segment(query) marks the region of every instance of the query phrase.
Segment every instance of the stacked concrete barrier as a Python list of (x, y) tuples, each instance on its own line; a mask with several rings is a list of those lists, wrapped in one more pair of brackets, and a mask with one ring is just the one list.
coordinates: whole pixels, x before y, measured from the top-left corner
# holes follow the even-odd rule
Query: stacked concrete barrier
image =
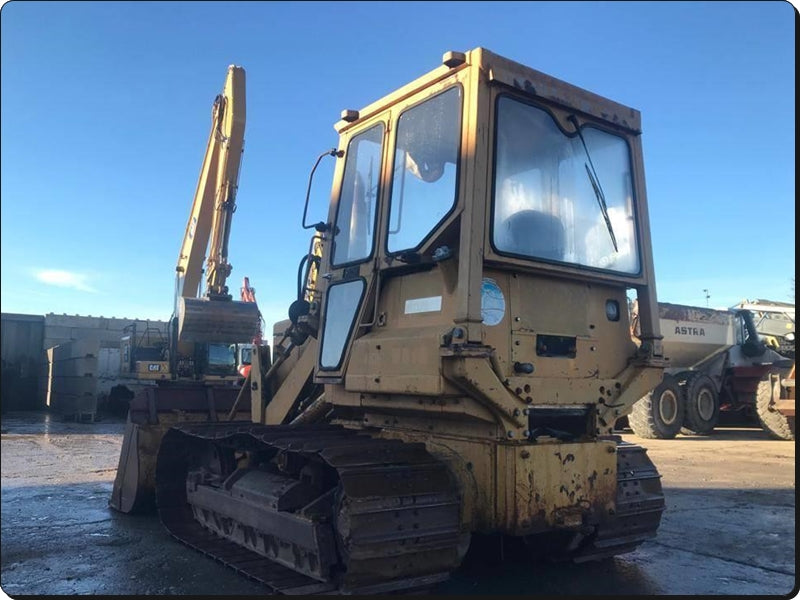
[(98, 358), (100, 354), (100, 342), (96, 340), (76, 340), (47, 349), (48, 368), (47, 406), (63, 419), (84, 422), (94, 422), (97, 415), (98, 385)]

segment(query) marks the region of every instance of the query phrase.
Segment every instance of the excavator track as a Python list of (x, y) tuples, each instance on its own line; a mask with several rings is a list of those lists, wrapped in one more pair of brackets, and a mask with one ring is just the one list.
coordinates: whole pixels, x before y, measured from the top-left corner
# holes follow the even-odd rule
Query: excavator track
[[(461, 562), (469, 536), (461, 531), (461, 498), (447, 467), (428, 453), (423, 444), (381, 439), (335, 425), (267, 426), (243, 422), (184, 424), (168, 430), (160, 446), (156, 472), (156, 498), (161, 521), (175, 538), (283, 594), (349, 593), (366, 594), (425, 589), (446, 579)], [(242, 457), (247, 455), (249, 464), (242, 466)]]

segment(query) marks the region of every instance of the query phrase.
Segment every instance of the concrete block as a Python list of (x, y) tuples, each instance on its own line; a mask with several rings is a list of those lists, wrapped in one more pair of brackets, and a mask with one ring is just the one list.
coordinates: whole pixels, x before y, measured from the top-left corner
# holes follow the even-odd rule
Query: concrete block
[(97, 373), (99, 377), (115, 377), (119, 375), (120, 371), (120, 352), (119, 348), (109, 348), (101, 347), (98, 358)]
[(89, 375), (95, 377), (98, 372), (98, 358), (94, 357), (81, 357), (77, 358), (70, 358), (54, 363), (54, 367), (53, 372), (55, 376), (82, 377)]
[(68, 348), (69, 358), (90, 357), (96, 358), (99, 354), (99, 342), (96, 340), (84, 338), (86, 339), (78, 339), (64, 346)]
[(95, 394), (97, 384), (95, 376), (53, 376), (51, 386), (51, 394), (62, 394), (78, 396), (86, 394), (91, 395)]
[(45, 316), (45, 327), (51, 326), (62, 327), (91, 327), (96, 328), (99, 322), (98, 318), (86, 316), (74, 315), (58, 315), (51, 313)]
[[(53, 326), (45, 325), (44, 333), (45, 343), (45, 347), (49, 347), (63, 342), (72, 340), (72, 328), (63, 326)], [(53, 344), (49, 344), (45, 341), (49, 339), (59, 340)]]
[(93, 394), (72, 394), (64, 392), (55, 392), (53, 395), (51, 408), (63, 419), (73, 419), (77, 421), (88, 421), (92, 422), (96, 419), (97, 407), (97, 397)]

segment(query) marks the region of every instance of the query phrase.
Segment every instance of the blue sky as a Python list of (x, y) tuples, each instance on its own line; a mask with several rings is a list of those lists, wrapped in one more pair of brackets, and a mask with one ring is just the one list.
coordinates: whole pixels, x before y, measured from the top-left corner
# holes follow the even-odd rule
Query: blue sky
[[(795, 8), (787, 2), (170, 2), (36, 2), (13, 0), (0, 9), (1, 145), (0, 291), (3, 312), (76, 314), (165, 319), (171, 314), (175, 264), (209, 132), (211, 104), (221, 90), (228, 64), (243, 65), (247, 74), (246, 140), (230, 248), (231, 288), (237, 296), (242, 277), (249, 276), (267, 325), (284, 317), (295, 292), (297, 265), (309, 243), (300, 223), (309, 172), (319, 154), (338, 144), (333, 125), (344, 108), (360, 108), (439, 65), (443, 52), (481, 46), (641, 111), (646, 174), (658, 291), (660, 301), (726, 307), (748, 297), (793, 302), (795, 265)], [(326, 218), (333, 160), (327, 160), (317, 170), (308, 221)]]

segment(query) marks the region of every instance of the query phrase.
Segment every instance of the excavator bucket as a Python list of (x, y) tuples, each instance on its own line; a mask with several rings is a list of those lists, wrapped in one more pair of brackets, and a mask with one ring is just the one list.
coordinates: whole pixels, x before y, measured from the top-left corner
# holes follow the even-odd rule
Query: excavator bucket
[(196, 298), (179, 298), (178, 313), (178, 339), (183, 342), (218, 343), (250, 343), (257, 336), (260, 327), (259, 312), (257, 304), (250, 302), (215, 300)]
[(113, 509), (125, 513), (146, 513), (155, 509), (155, 475), (156, 459), (162, 438), (171, 427), (178, 424), (224, 421), (229, 419), (231, 410), (235, 406), (233, 420), (250, 420), (250, 395), (248, 386), (212, 386), (197, 384), (177, 384), (146, 388), (134, 397), (131, 402), (116, 475), (109, 504)]

